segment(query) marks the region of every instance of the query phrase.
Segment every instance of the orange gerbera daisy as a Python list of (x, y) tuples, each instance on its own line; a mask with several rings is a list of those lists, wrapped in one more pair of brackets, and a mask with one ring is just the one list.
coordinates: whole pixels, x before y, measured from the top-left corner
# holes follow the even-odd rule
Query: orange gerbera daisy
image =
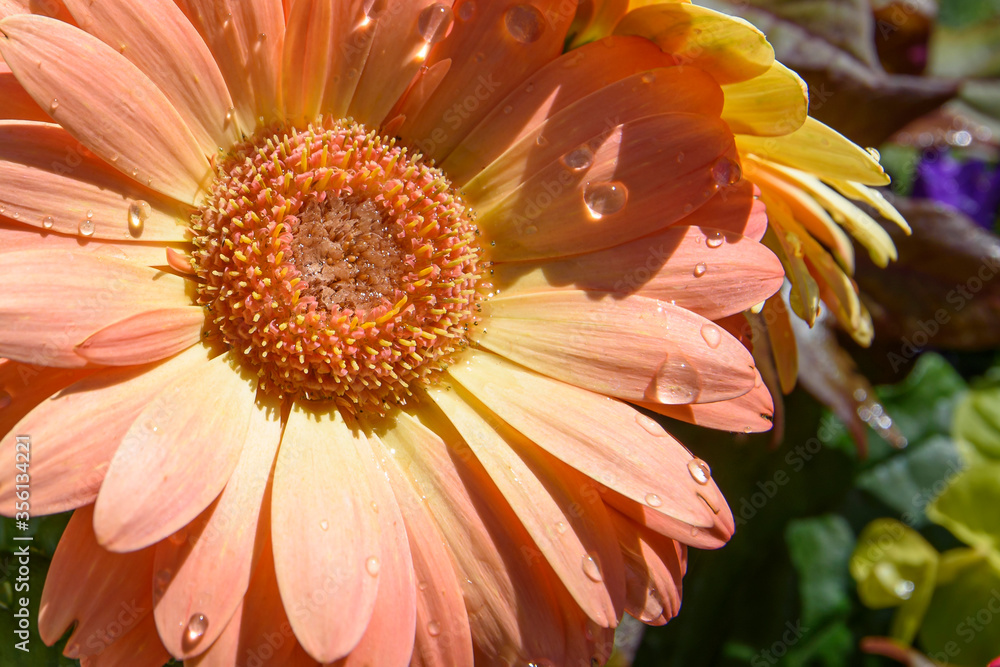
[[(2, 448), (12, 456), (16, 435), (31, 438), (31, 513), (76, 510), (52, 562), (38, 620), (43, 640), (53, 642), (73, 627), (65, 652), (94, 664), (160, 665), (169, 655), (201, 665), (302, 664), (457, 665), (521, 662), (582, 666), (607, 657), (622, 613), (660, 624), (677, 612), (688, 545), (714, 549), (732, 535), (733, 516), (703, 463), (636, 407), (729, 430), (764, 430), (772, 403), (731, 318), (775, 293), (784, 278), (779, 260), (759, 242), (766, 228), (762, 208), (743, 174), (722, 88), (768, 72), (774, 52), (750, 25), (681, 2), (656, 5), (618, 31), (564, 54), (577, 2), (362, 0), (52, 0), (48, 17), (29, 13), (38, 2), (0, 2), (0, 93), (11, 102), (0, 125), (0, 371)], [(0, 502), (14, 508), (14, 481), (1, 478)]]

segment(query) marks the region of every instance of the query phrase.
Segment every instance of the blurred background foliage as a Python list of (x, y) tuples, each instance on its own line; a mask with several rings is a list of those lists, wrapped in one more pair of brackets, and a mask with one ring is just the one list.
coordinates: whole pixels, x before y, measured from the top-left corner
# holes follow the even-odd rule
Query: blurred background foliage
[[(624, 624), (613, 663), (619, 667), (696, 667), (702, 665), (874, 666), (902, 663), (923, 667), (940, 664), (980, 667), (1000, 655), (1000, 284), (1000, 239), (997, 235), (1000, 189), (1000, 0), (695, 0), (745, 18), (767, 32), (780, 60), (802, 74), (810, 85), (810, 113), (862, 145), (878, 148), (893, 179), (892, 200), (915, 230), (908, 238), (886, 224), (899, 248), (899, 261), (882, 270), (866, 262), (860, 251), (856, 279), (877, 327), (873, 346), (859, 349), (827, 320), (796, 332), (803, 361), (798, 389), (783, 399), (774, 432), (753, 436), (713, 433), (674, 422), (667, 426), (709, 463), (737, 518), (737, 534), (720, 552), (691, 551), (681, 615), (661, 629)], [(46, 571), (68, 515), (34, 519), (29, 597), (34, 620)], [(18, 574), (12, 521), (0, 521), (0, 608), (12, 609)], [(46, 666), (79, 664), (59, 656), (61, 644), (44, 648), (32, 623), (30, 654), (14, 653), (11, 642), (0, 642), (0, 665)], [(0, 635), (13, 636), (14, 618), (0, 613)]]

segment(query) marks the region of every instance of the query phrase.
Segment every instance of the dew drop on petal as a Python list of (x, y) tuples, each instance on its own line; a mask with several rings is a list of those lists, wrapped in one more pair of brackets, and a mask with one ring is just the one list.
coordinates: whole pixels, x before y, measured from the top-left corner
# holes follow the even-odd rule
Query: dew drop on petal
[(151, 208), (149, 204), (141, 199), (133, 202), (129, 205), (128, 214), (128, 227), (130, 235), (134, 238), (140, 238), (144, 230), (144, 223), (149, 217), (151, 212)]
[(430, 636), (435, 637), (439, 636), (441, 632), (441, 626), (439, 622), (435, 621), (430, 621), (427, 625), (427, 632)]
[(79, 232), (82, 236), (89, 237), (94, 234), (95, 229), (93, 221), (89, 219), (85, 219), (80, 223), (79, 228)]
[(698, 483), (703, 485), (707, 485), (711, 479), (711, 470), (706, 462), (698, 458), (694, 458), (688, 462), (687, 467), (693, 479)]
[(701, 331), (701, 335), (709, 347), (713, 349), (718, 348), (721, 342), (721, 332), (716, 325), (707, 323), (702, 326)]
[(379, 572), (380, 568), (380, 562), (378, 558), (374, 556), (370, 556), (366, 561), (365, 566), (367, 572), (372, 576), (377, 576)]
[(908, 600), (910, 599), (915, 588), (914, 582), (907, 580), (902, 580), (896, 584), (893, 591), (896, 596), (904, 600)]
[(589, 555), (585, 555), (582, 564), (584, 572), (592, 581), (599, 582), (604, 579), (599, 566), (593, 557)]
[(320, 521), (320, 527), (323, 531), (327, 531), (329, 528), (329, 522), (325, 519)]
[(724, 233), (720, 231), (716, 230), (709, 233), (707, 237), (706, 244), (709, 248), (717, 248), (721, 246), (724, 242)]
[(58, 99), (57, 98), (53, 98), (50, 103), (49, 107), (51, 112), (52, 112), (56, 111), (59, 107), (60, 103)]
[(541, 36), (544, 30), (544, 19), (540, 11), (530, 4), (520, 4), (510, 7), (505, 14), (505, 28), (516, 41), (527, 44), (537, 41)]
[(731, 186), (741, 180), (742, 176), (742, 169), (739, 163), (727, 157), (722, 157), (715, 162), (712, 167), (712, 176), (715, 183), (721, 187)]
[(704, 263), (699, 263), (694, 267), (693, 274), (696, 277), (702, 277), (707, 271), (707, 265)]
[(420, 591), (424, 591), (428, 588), (428, 584), (426, 581), (422, 580), (418, 582), (418, 588)]
[(474, 0), (468, 0), (461, 4), (458, 9), (458, 18), (463, 21), (469, 21), (475, 16), (476, 10), (476, 4)]
[(645, 497), (645, 501), (648, 506), (655, 508), (662, 506), (662, 501), (658, 495), (654, 493), (648, 493)]
[(513, 106), (509, 105), (507, 105), (503, 108), (503, 112), (505, 115), (509, 115), (513, 110)]
[[(877, 162), (879, 162), (881, 158), (879, 151), (873, 147), (868, 147), (865, 149), (871, 157)], [(911, 584), (912, 586), (912, 581)]]
[(656, 74), (653, 72), (647, 72), (641, 75), (641, 83), (648, 84), (653, 83), (656, 79)]
[(0, 409), (5, 409), (12, 403), (12, 398), (9, 393), (4, 391), (0, 391)]
[(564, 522), (560, 521), (555, 524), (555, 528), (557, 533), (561, 535), (567, 531), (567, 526)]
[(419, 34), (429, 44), (437, 43), (445, 37), (452, 25), (454, 19), (451, 7), (445, 3), (437, 2), (425, 8), (419, 15), (417, 26)]
[(560, 159), (562, 166), (568, 170), (574, 172), (579, 172), (587, 169), (592, 165), (594, 157), (593, 151), (587, 145), (583, 145), (574, 149), (563, 155)]
[(158, 571), (154, 577), (153, 585), (154, 595), (160, 597), (164, 593), (172, 578), (170, 570), (166, 569), (162, 569)]
[(664, 431), (656, 421), (648, 416), (637, 412), (635, 417), (636, 423), (649, 433), (649, 434), (657, 437), (661, 437), (665, 435)]
[(203, 637), (208, 626), (208, 619), (204, 614), (198, 613), (194, 613), (190, 618), (185, 629), (184, 638), (185, 642), (189, 644), (195, 644)]
[(606, 215), (610, 215), (621, 211), (627, 203), (628, 194), (626, 186), (619, 182), (602, 182), (588, 185), (584, 190), (584, 201), (590, 211), (592, 217), (596, 220)]

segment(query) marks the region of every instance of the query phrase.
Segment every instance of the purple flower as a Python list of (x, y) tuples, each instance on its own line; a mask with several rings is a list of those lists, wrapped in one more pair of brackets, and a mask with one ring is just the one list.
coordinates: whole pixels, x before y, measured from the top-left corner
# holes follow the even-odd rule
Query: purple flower
[(1000, 206), (1000, 168), (978, 159), (957, 159), (949, 152), (935, 151), (927, 154), (918, 166), (912, 196), (916, 198), (932, 199), (949, 205), (961, 211), (985, 228), (992, 229)]

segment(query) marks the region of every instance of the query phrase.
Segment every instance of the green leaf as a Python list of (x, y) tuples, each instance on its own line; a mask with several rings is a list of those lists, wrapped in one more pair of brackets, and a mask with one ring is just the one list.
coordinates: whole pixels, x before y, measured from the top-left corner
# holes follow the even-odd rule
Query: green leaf
[(799, 590), (802, 606), (802, 621), (806, 626), (815, 627), (834, 617), (846, 616), (850, 609), (848, 564), (854, 539), (853, 532), (845, 518), (835, 515), (828, 515), (820, 517), (793, 521), (787, 525), (785, 536), (792, 562), (798, 574), (800, 582)]
[(959, 475), (927, 508), (927, 515), (930, 520), (946, 528), (965, 543), (989, 554), (1000, 564), (1000, 495), (1000, 463), (983, 463)]
[(850, 571), (858, 585), (858, 594), (864, 604), (874, 609), (899, 607), (893, 621), (892, 636), (909, 644), (915, 636), (933, 595), (938, 565), (938, 552), (915, 531), (895, 519), (879, 519), (869, 524), (862, 532), (850, 561)]
[(973, 447), (978, 454), (988, 459), (1000, 461), (1000, 381), (972, 390), (960, 404), (956, 410), (954, 420), (954, 431), (955, 437)]
[(979, 553), (977, 558), (965, 557), (963, 565), (954, 575), (951, 581), (940, 586), (935, 592), (920, 632), (920, 641), (929, 656), (952, 665), (964, 667), (982, 667), (1000, 653), (1000, 571), (991, 559)]

